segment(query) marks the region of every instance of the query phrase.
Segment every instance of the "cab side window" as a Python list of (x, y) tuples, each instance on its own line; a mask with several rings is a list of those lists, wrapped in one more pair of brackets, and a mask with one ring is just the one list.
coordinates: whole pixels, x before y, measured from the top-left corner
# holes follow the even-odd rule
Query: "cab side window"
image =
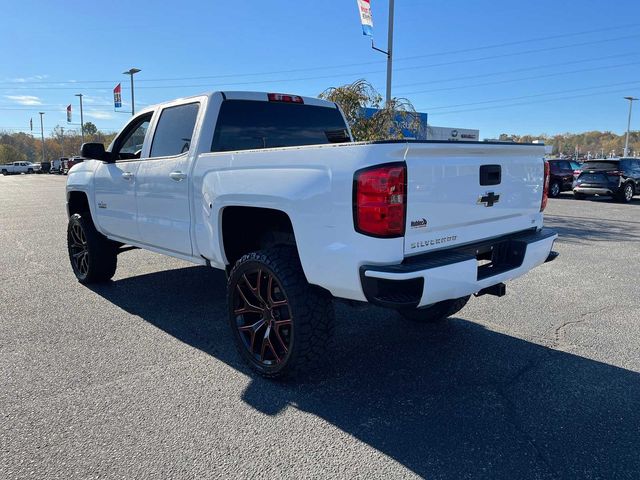
[(177, 155), (185, 153), (189, 151), (199, 109), (199, 103), (189, 103), (191, 104), (180, 105), (163, 109), (155, 131), (151, 147), (150, 157), (165, 157)]
[(135, 159), (139, 159), (142, 151), (145, 136), (151, 120), (152, 114), (151, 112), (140, 117), (130, 124), (114, 145), (113, 152), (118, 160)]

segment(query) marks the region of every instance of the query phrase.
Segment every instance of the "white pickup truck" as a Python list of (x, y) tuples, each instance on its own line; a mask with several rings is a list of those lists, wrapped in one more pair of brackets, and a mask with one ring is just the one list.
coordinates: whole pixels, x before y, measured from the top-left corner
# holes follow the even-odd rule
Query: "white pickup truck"
[(20, 174), (22, 173), (29, 174), (39, 172), (41, 168), (41, 165), (25, 161), (18, 161), (8, 164), (0, 165), (0, 172), (4, 175)]
[(443, 319), (462, 309), (472, 294), (504, 295), (504, 283), (557, 256), (551, 249), (557, 234), (543, 227), (543, 212), (547, 200), (548, 172), (541, 145), (480, 142), (400, 141), (354, 143), (341, 111), (334, 103), (295, 95), (242, 92), (219, 92), (180, 99), (148, 108), (132, 118), (106, 151), (102, 144), (83, 144), (81, 156), (90, 159), (71, 168), (67, 182), (68, 248), (72, 268), (80, 283), (107, 281), (115, 274), (118, 253), (134, 246), (227, 271), (229, 321), (240, 355), (260, 374), (271, 377), (297, 374), (319, 365), (332, 332), (334, 298), (370, 303), (393, 309), (411, 320), (429, 322)]

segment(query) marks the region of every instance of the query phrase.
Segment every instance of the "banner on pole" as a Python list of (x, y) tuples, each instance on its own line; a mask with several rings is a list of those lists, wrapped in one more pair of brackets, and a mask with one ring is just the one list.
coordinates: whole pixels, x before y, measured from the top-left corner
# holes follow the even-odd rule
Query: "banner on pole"
[(121, 85), (120, 83), (114, 88), (113, 92), (114, 98), (114, 108), (121, 108), (122, 106), (121, 93)]
[(357, 0), (361, 21), (363, 31), (363, 35), (373, 37), (373, 23), (371, 9), (370, 0)]
[(67, 121), (67, 123), (71, 123), (72, 121), (72, 106), (70, 105), (68, 105), (66, 109)]

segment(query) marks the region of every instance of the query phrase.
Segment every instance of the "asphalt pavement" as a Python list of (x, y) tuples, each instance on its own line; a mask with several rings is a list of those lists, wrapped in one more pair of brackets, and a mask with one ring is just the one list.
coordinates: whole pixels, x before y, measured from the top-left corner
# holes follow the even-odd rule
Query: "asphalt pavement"
[(260, 478), (597, 479), (638, 479), (640, 470), (640, 196), (627, 206), (604, 199), (576, 201), (568, 193), (549, 201), (546, 224), (560, 231), (559, 258), (508, 284), (505, 298), (486, 296), (475, 299), (446, 324), (419, 326), (380, 308), (356, 309), (337, 303), (336, 336), (325, 375), (301, 384), (266, 381), (252, 374), (236, 354), (226, 320), (224, 273), (136, 249), (121, 255), (114, 282), (89, 288), (77, 283), (67, 260), (63, 177), (47, 175), (0, 176), (0, 479), (139, 478)]

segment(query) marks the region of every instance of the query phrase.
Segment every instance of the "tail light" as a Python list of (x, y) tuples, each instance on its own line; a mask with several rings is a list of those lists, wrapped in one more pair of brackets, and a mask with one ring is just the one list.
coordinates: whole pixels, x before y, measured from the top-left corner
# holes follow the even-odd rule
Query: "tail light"
[(544, 181), (543, 191), (540, 210), (542, 213), (545, 209), (547, 204), (548, 199), (549, 181), (550, 174), (549, 167), (549, 163), (546, 161), (544, 161), (544, 178), (543, 183)]
[(364, 169), (357, 171), (354, 177), (354, 222), (356, 231), (366, 235), (388, 238), (403, 236), (405, 229), (406, 203), (406, 165), (402, 163), (393, 163)]
[(298, 103), (303, 104), (304, 102), (303, 98), (299, 96), (286, 94), (274, 93), (268, 93), (268, 100), (272, 102)]

